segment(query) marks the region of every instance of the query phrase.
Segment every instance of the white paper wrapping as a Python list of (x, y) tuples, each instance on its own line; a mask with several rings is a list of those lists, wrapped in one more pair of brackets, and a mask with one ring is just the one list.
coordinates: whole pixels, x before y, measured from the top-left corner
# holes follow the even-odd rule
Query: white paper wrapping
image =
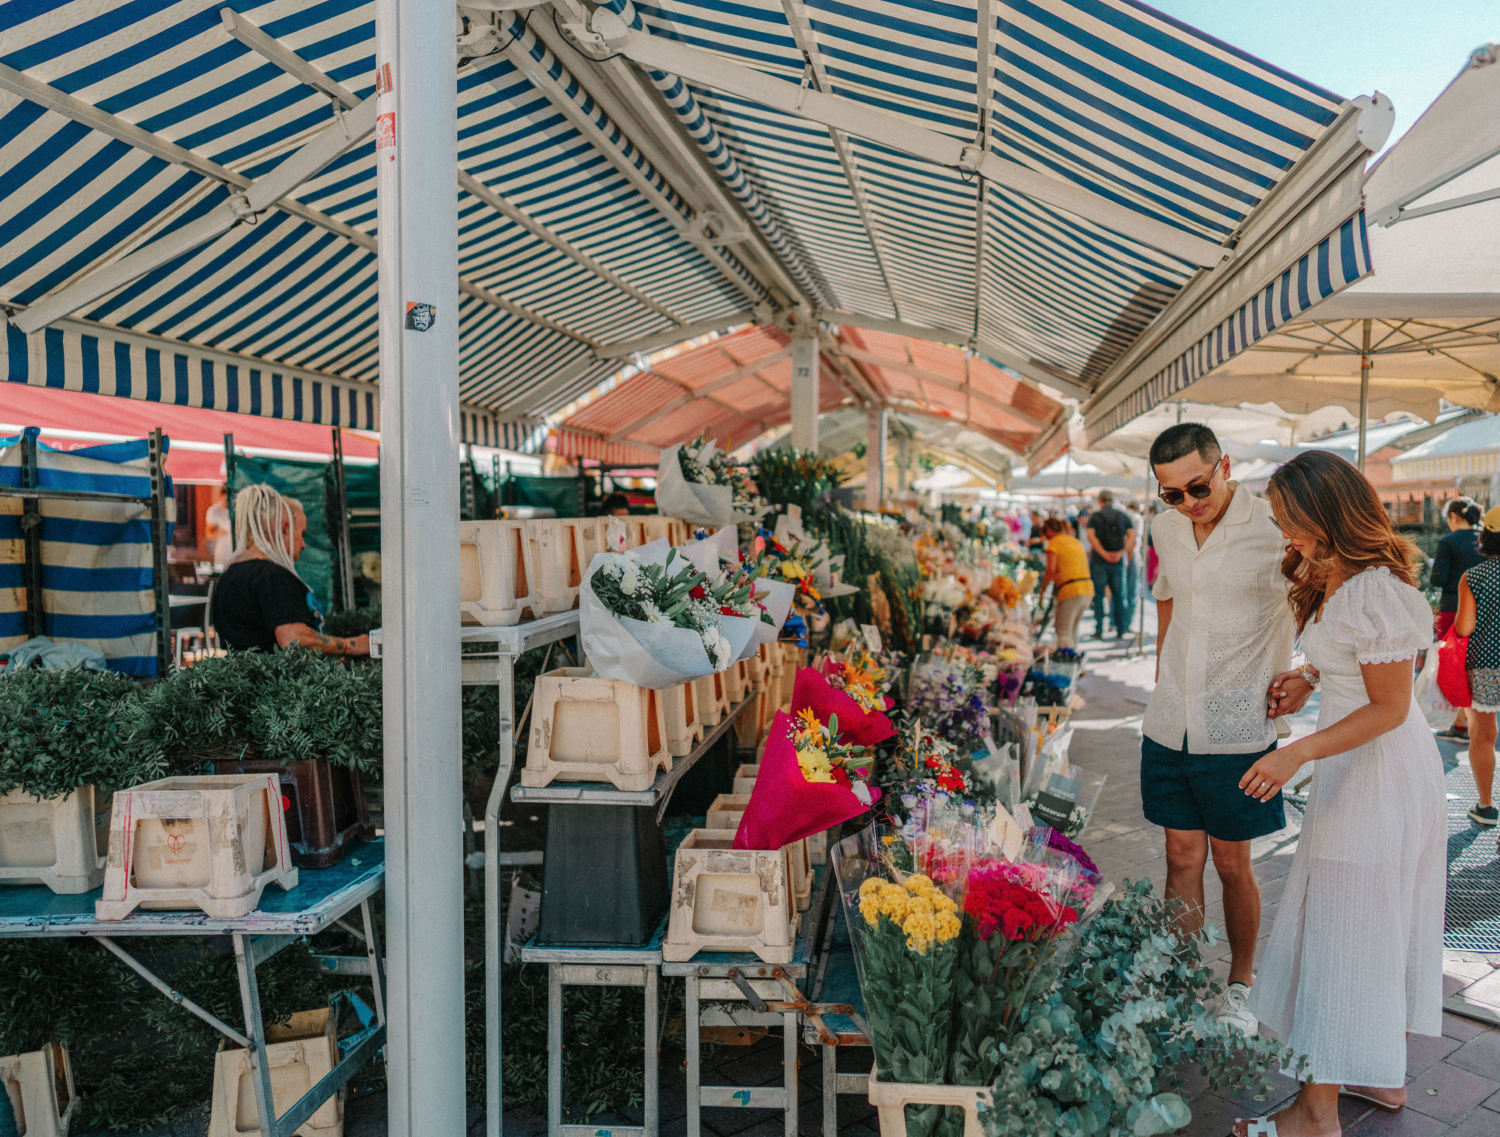
[(792, 582), (776, 581), (763, 578), (753, 581), (755, 591), (768, 593), (762, 601), (773, 622), (769, 624), (757, 618), (751, 642), (740, 658), (747, 658), (760, 643), (775, 643), (788, 615), (796, 592), (796, 584)]
[[(598, 555), (591, 562), (579, 595), (580, 636), (589, 663), (601, 678), (627, 682), (642, 687), (659, 690), (723, 670), (740, 657), (760, 621), (722, 618), (723, 633), (729, 644), (728, 658), (722, 668), (715, 668), (699, 635), (695, 631), (615, 616), (593, 595), (592, 578), (606, 562)], [(644, 565), (664, 564), (670, 549), (667, 540), (659, 540), (632, 550)]]
[[(675, 444), (660, 451), (656, 496), (657, 511), (664, 516), (680, 517), (692, 524), (708, 527), (734, 526), (733, 489), (728, 486), (706, 485), (690, 482), (683, 477), (678, 456), (681, 444)], [(712, 454), (711, 447), (704, 455)]]

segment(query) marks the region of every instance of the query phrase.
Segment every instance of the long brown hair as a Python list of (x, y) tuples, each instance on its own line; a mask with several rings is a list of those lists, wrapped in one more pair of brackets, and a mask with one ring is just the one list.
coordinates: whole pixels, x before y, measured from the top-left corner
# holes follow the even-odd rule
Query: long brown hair
[(1305, 451), (1278, 469), (1269, 480), (1268, 494), (1277, 520), (1284, 530), (1314, 539), (1318, 547), (1310, 560), (1289, 546), (1282, 562), (1282, 573), (1291, 583), (1289, 594), (1300, 632), (1325, 601), (1329, 570), (1340, 565), (1354, 573), (1375, 567), (1386, 567), (1400, 581), (1415, 586), (1416, 545), (1393, 530), (1375, 488), (1361, 472), (1340, 457), (1324, 451)]

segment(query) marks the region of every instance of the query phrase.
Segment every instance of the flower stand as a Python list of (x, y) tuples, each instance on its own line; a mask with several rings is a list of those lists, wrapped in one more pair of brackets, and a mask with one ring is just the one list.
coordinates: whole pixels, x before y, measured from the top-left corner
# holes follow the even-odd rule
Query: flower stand
[[(336, 1028), (331, 1007), (293, 1014), (285, 1025), (267, 1025), (265, 1055), (270, 1075), (273, 1109), (278, 1117), (339, 1064)], [(255, 1093), (255, 1074), (251, 1051), (225, 1043), (216, 1056), (208, 1137), (247, 1137), (263, 1133)], [(297, 1131), (298, 1137), (341, 1137), (343, 1130), (341, 1094), (335, 1093), (325, 1101)]]
[(654, 782), (659, 768), (671, 768), (666, 718), (660, 693), (620, 681), (592, 678), (590, 668), (563, 668), (538, 676), (535, 687), (531, 732), (525, 768), (521, 772), (522, 786), (543, 787), (554, 781), (610, 782), (617, 789), (630, 792), (648, 790)]
[(977, 1107), (982, 1095), (988, 1101), (988, 1087), (975, 1087), (881, 1082), (872, 1069), (868, 1083), (868, 1101), (877, 1108), (879, 1129), (882, 1137), (906, 1137), (905, 1106), (910, 1105), (940, 1105), (961, 1108), (964, 1113), (963, 1137), (984, 1137), (984, 1130), (978, 1119)]
[(459, 529), (461, 619), (464, 624), (488, 626), (511, 626), (520, 622), (523, 614), (534, 603), (533, 590), (536, 574), (526, 521), (493, 520), (460, 522)]
[(53, 1042), (36, 1051), (0, 1058), (0, 1093), (8, 1096), (16, 1118), (16, 1132), (24, 1137), (66, 1137), (77, 1102), (69, 1057), (62, 1043)]
[(727, 696), (727, 690), (723, 672), (715, 672), (709, 675), (693, 680), (694, 694), (699, 717), (705, 727), (716, 726), (730, 707), (731, 703)]
[(331, 766), (324, 758), (311, 758), (283, 766), (265, 759), (215, 761), (215, 774), (277, 774), (285, 804), (285, 822), (293, 864), (303, 868), (328, 868), (340, 861), (351, 842), (373, 837), (376, 829), (370, 820), (360, 775), (352, 769)]
[(704, 736), (703, 722), (698, 717), (694, 685), (692, 681), (663, 689), (660, 693), (665, 720), (664, 730), (668, 751), (674, 757), (686, 756)]
[(93, 786), (84, 786), (63, 797), (40, 799), (16, 789), (0, 796), (0, 884), (43, 884), (56, 894), (79, 894), (97, 889), (103, 881), (105, 858), (97, 849), (107, 846), (107, 831), (101, 843), (96, 830), (96, 798)]
[(535, 600), (534, 609), (538, 615), (567, 611), (577, 606), (581, 582), (592, 556), (591, 547), (594, 540), (594, 525), (579, 519), (538, 519), (525, 522), (535, 576), (533, 591)]
[(553, 808), (549, 812), (537, 944), (592, 945), (639, 945), (649, 942), (668, 903), (670, 893), (664, 837), (655, 806), (591, 805)]
[(796, 910), (790, 887), (788, 858), (785, 850), (733, 850), (733, 834), (722, 830), (694, 829), (677, 849), (667, 936), (662, 949), (665, 961), (687, 961), (702, 951), (752, 952), (764, 963), (789, 964), (795, 952)]
[(162, 909), (200, 909), (214, 918), (240, 918), (256, 908), (264, 888), (274, 881), (286, 891), (297, 887), (298, 871), (292, 864), (278, 777), (268, 774), (166, 778), (117, 792), (113, 799), (103, 897), (95, 903), (96, 919), (121, 920), (138, 906)]

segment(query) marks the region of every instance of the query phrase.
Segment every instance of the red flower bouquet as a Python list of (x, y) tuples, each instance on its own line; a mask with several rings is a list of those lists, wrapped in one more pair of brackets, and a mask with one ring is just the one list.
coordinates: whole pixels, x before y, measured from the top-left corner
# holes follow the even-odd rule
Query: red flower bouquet
[[(784, 712), (776, 713), (761, 760), (761, 769), (734, 840), (734, 849), (776, 849), (861, 814), (869, 807), (852, 788), (851, 772), (842, 761), (833, 760), (844, 747), (798, 743), (811, 732)], [(879, 799), (880, 789), (867, 787), (871, 802)], [(799, 744), (808, 756), (805, 762), (799, 760)]]
[[(809, 708), (820, 721), (827, 722), (836, 716), (842, 739), (850, 745), (873, 746), (892, 737), (897, 731), (888, 717), (880, 711), (865, 709), (850, 691), (834, 689), (828, 678), (811, 668), (802, 668), (797, 673), (794, 684), (792, 710), (794, 714)], [(886, 701), (886, 709), (893, 705)]]

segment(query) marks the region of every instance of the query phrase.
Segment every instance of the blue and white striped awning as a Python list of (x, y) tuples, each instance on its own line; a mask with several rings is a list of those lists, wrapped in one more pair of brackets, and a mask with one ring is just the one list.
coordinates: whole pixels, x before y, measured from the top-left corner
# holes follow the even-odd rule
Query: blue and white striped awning
[[(39, 504), (41, 527), (43, 633), (51, 638), (81, 643), (100, 649), (114, 670), (142, 677), (157, 674), (156, 618), (150, 507), (143, 504), (43, 499)], [(45, 489), (64, 489), (147, 497), (151, 492), (147, 442), (139, 441), (61, 451), (38, 445), (38, 485)], [(12, 648), (27, 640), (25, 566), (19, 558), (0, 561), (0, 651)], [(0, 541), (18, 549), (23, 545), (21, 499), (0, 495)], [(21, 436), (0, 437), (0, 486), (21, 486)], [(176, 507), (169, 482), (167, 500), (170, 520)]]
[[(459, 84), (459, 311), (436, 316), (460, 324), (462, 438), (484, 446), (536, 437), (521, 421), (560, 409), (643, 352), (801, 307), (824, 319), (960, 344), (1023, 374), (1086, 396), (1191, 280), (1216, 272), (1149, 235), (1171, 231), (1198, 249), (1229, 248), (1271, 194), (1351, 109), (1344, 100), (1129, 0), (902, 0), (855, 6), (836, 0), (610, 0), (605, 10), (649, 36), (888, 117), (1022, 173), (1020, 180), (928, 160), (877, 129), (836, 128), (708, 79), (695, 82), (570, 37), (594, 8), (560, 0), (525, 12), (465, 12)], [(373, 6), (360, 0), (14, 0), (0, 7), (0, 294), (10, 320), (0, 372), (4, 379), (360, 427), (378, 426), (374, 141), (358, 140), (271, 208), (243, 217), (243, 193), (300, 147), (357, 121), (375, 86)], [(227, 210), (239, 210), (227, 228), (25, 335), (26, 312), (80, 295), (130, 257), (152, 257)], [(1099, 209), (1066, 206), (1081, 191)]]
[(1164, 402), (1323, 300), (1371, 272), (1365, 217), (1362, 210), (1343, 224), (1254, 297), (1103, 416), (1087, 424), (1088, 439), (1093, 444), (1160, 403)]

